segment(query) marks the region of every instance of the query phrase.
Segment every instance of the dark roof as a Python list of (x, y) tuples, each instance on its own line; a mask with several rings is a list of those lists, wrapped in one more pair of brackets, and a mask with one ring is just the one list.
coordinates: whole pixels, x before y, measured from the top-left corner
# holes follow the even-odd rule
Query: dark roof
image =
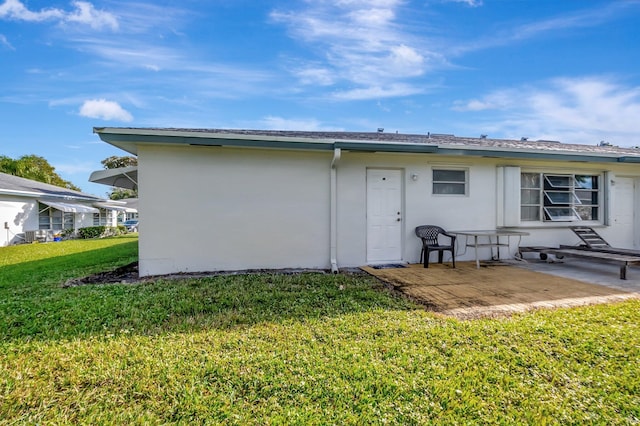
[[(560, 156), (581, 157), (598, 157), (612, 159), (622, 162), (640, 162), (640, 149), (605, 145), (566, 144), (555, 141), (537, 140), (539, 141), (464, 137), (460, 137), (448, 134), (409, 134), (382, 132), (350, 132), (298, 131), (228, 129), (143, 128), (95, 128), (94, 132), (98, 133), (102, 139), (117, 146), (124, 147), (120, 144), (152, 142), (164, 142), (187, 143), (201, 145), (211, 145), (220, 144), (219, 140), (247, 140), (260, 141), (260, 146), (271, 146), (278, 147), (278, 142), (287, 143), (287, 148), (294, 144), (319, 146), (334, 143), (336, 147), (345, 146), (349, 149), (356, 149), (360, 144), (368, 149), (386, 145), (386, 151), (395, 151), (394, 146), (403, 146), (396, 151), (430, 152), (478, 155), (473, 152), (500, 152), (504, 157), (506, 152), (515, 153), (517, 157), (529, 157), (536, 158)], [(430, 147), (430, 151), (423, 150)]]
[(464, 137), (460, 137), (449, 134), (410, 134), (375, 132), (336, 132), (257, 130), (213, 129), (156, 129), (160, 130), (171, 130), (188, 132), (256, 136), (289, 137), (298, 138), (342, 140), (369, 142), (388, 142), (443, 145), (513, 149), (526, 149), (556, 151), (568, 151), (618, 154), (622, 153), (640, 156), (640, 149), (634, 148), (623, 148), (611, 145), (602, 145), (565, 144), (558, 141), (538, 140), (537, 141)]
[(92, 195), (69, 189), (24, 178), (2, 173), (0, 173), (0, 193), (15, 193), (18, 195), (28, 195), (33, 194), (33, 196), (38, 197), (64, 198), (91, 201), (101, 200), (101, 198)]

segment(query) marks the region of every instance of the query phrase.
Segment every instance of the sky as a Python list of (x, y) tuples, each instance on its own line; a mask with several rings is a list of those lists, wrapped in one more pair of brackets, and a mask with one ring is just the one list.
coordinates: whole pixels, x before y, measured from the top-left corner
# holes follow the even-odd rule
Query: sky
[(429, 132), (475, 137), (541, 139), (592, 145), (602, 141), (625, 147), (640, 145), (640, 0), (367, 0), (278, 0), (70, 1), (0, 0), (0, 154), (13, 158), (33, 154), (46, 158), (61, 176), (91, 194), (104, 196), (110, 188), (87, 182), (91, 172), (102, 168), (100, 161), (112, 155), (129, 155), (99, 140), (92, 127), (169, 127), (330, 131), (377, 131), (425, 134)]

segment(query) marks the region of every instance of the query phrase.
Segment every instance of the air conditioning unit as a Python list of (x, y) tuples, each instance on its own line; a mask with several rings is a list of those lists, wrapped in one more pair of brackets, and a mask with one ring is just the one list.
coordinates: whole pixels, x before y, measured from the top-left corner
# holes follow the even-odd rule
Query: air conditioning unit
[(25, 231), (25, 242), (28, 243), (32, 243), (36, 241), (41, 242), (45, 242), (51, 232), (50, 230), (33, 230), (29, 231)]

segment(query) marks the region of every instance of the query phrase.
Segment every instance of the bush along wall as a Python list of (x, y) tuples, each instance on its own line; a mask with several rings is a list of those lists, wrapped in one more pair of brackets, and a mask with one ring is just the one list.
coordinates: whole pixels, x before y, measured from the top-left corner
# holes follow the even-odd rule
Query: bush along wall
[(81, 228), (77, 231), (78, 238), (82, 239), (86, 239), (101, 238), (115, 236), (125, 234), (127, 233), (126, 227), (122, 225), (118, 225), (117, 227), (101, 226), (96, 226)]

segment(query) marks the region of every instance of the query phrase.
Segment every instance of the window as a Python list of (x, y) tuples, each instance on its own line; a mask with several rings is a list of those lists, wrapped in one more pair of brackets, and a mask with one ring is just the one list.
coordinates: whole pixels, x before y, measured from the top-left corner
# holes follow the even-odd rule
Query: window
[(596, 175), (527, 173), (521, 173), (521, 221), (549, 221), (553, 222), (566, 221), (600, 220), (600, 193), (599, 188), (600, 176)]
[(44, 230), (59, 230), (74, 229), (75, 223), (75, 217), (73, 212), (64, 212), (40, 203), (38, 204), (39, 210), (39, 229)]
[(93, 226), (111, 226), (112, 220), (112, 210), (103, 209), (101, 208), (98, 213), (93, 213)]
[(433, 169), (432, 179), (433, 185), (433, 194), (442, 195), (466, 195), (467, 183), (467, 170), (461, 169), (457, 170), (453, 169)]

